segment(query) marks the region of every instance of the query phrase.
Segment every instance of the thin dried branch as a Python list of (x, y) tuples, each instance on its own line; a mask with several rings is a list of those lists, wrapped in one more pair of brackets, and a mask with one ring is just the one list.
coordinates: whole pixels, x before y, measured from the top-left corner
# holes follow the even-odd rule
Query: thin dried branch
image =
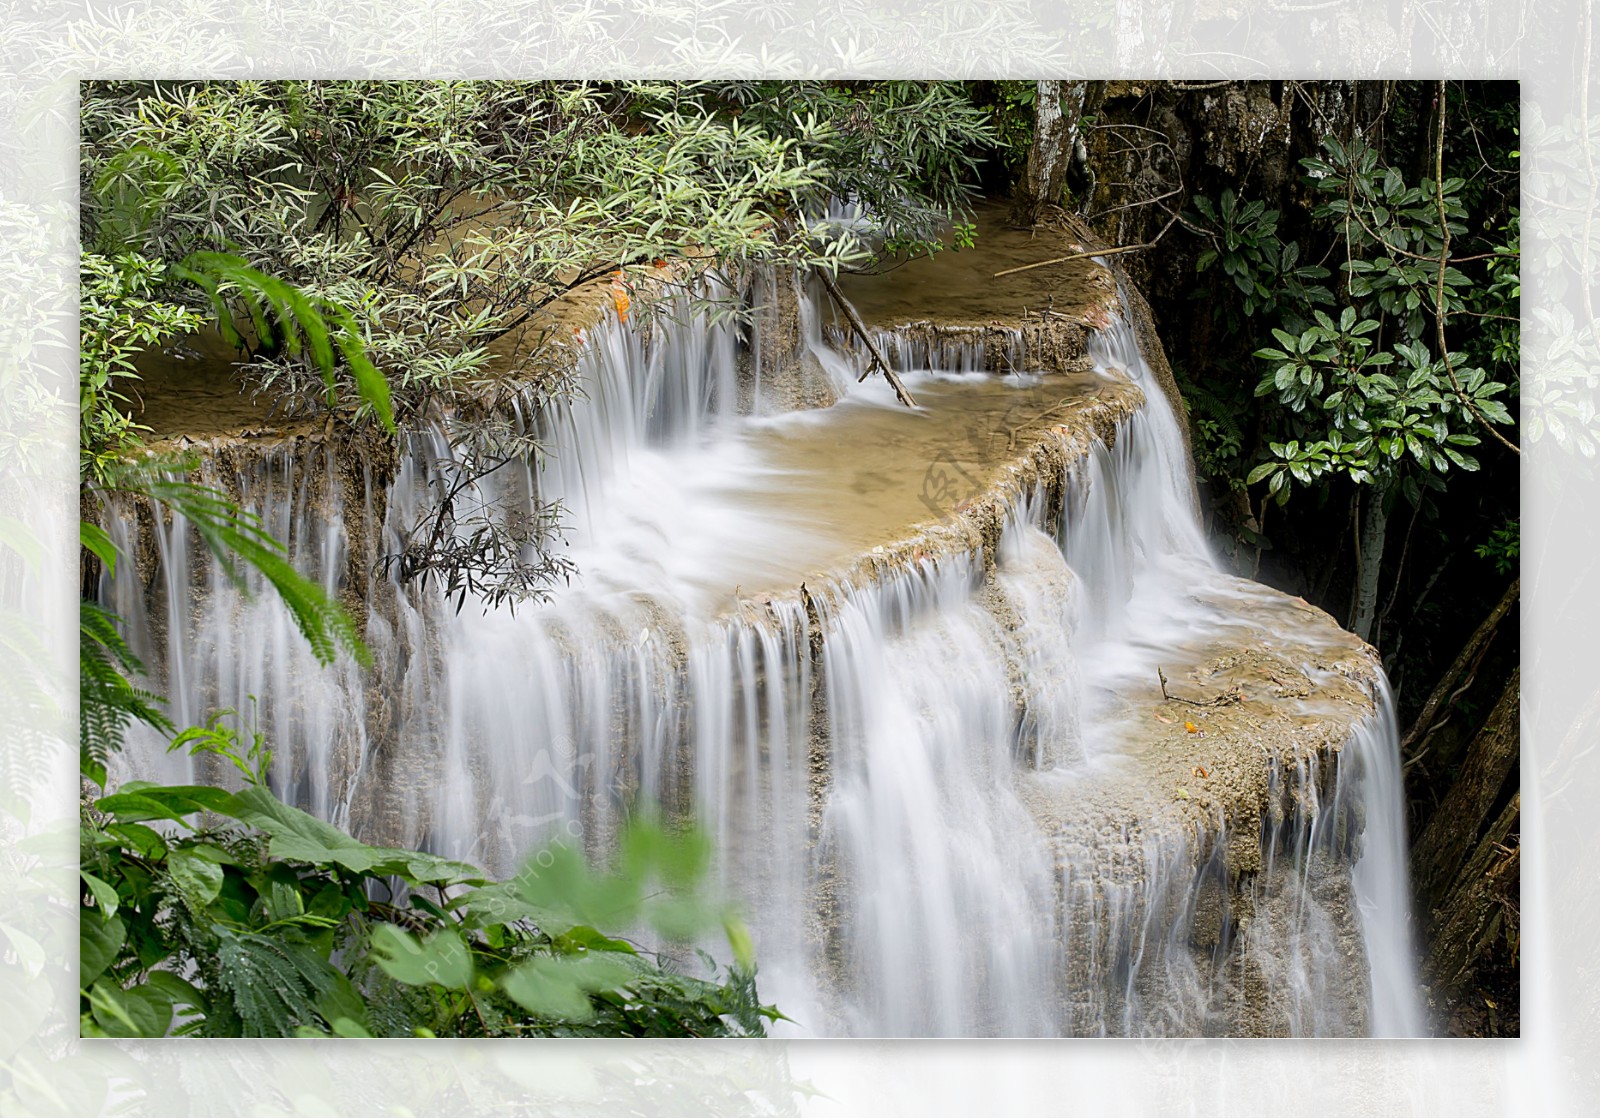
[(1000, 271), (993, 274), (995, 278), (1090, 257), (1105, 257), (1154, 248), (1178, 220), (1178, 214), (1174, 213), (1159, 233), (1150, 242), (1099, 250), (1085, 250), (1064, 256)]
[(846, 318), (854, 332), (864, 345), (870, 356), (869, 363), (859, 379), (864, 380), (875, 364), (889, 382), (901, 403), (910, 408), (917, 407), (916, 402), (893, 369), (883, 357), (856, 311), (839, 288), (836, 280), (826, 269), (818, 269), (818, 274), (830, 296)]

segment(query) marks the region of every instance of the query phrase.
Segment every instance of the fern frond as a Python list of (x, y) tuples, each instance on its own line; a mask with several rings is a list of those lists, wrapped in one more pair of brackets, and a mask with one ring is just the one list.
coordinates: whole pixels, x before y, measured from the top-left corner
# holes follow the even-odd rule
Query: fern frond
[(320, 663), (330, 664), (343, 648), (365, 667), (372, 660), (348, 613), (317, 584), (297, 572), (288, 558), (285, 547), (265, 530), (257, 516), (241, 509), (222, 491), (173, 476), (173, 471), (190, 469), (191, 462), (150, 459), (118, 468), (111, 483), (121, 490), (147, 497), (186, 519), (194, 527), (229, 581), (244, 592), (250, 591), (240, 565), (258, 571), (277, 592)]
[(293, 355), (299, 356), (303, 345), (309, 352), (309, 359), (324, 379), (330, 408), (335, 400), (336, 358), (342, 355), (355, 381), (358, 392), (390, 433), (396, 431), (388, 383), (366, 354), (365, 344), (356, 320), (347, 308), (330, 300), (305, 294), (298, 287), (249, 266), (242, 257), (218, 252), (194, 252), (173, 268), (175, 274), (196, 284), (207, 293), (225, 337), (236, 346), (242, 342), (225, 297), (225, 287), (237, 292), (244, 302), (257, 337), (264, 341), (281, 340)]
[[(217, 926), (218, 944), (216, 987), (227, 996), (237, 1017), (238, 1031), (228, 1031), (225, 1036), (292, 1037), (297, 1027), (320, 1025), (317, 1000), (334, 992), (340, 981), (339, 973), (315, 952), (289, 941)], [(225, 1027), (227, 1015), (220, 1015), (214, 998), (212, 1025)]]
[(160, 706), (165, 701), (156, 694), (134, 686), (128, 677), (143, 675), (145, 669), (118, 630), (116, 616), (91, 601), (80, 600), (80, 682), (79, 705), (80, 770), (102, 785), (105, 779), (105, 765), (109, 755), (119, 749), (128, 726), (136, 720), (168, 734), (175, 728)]

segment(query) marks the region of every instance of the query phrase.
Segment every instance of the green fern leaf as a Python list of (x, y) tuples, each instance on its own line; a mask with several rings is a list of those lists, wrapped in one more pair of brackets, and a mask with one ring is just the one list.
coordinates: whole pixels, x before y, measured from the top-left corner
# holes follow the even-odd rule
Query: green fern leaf
[[(232, 1036), (277, 1037), (293, 1036), (297, 1028), (322, 1025), (316, 1001), (342, 992), (341, 975), (325, 960), (306, 947), (281, 939), (218, 927), (218, 966), (216, 986), (230, 1001), (240, 1029)], [(212, 997), (213, 1014), (220, 1025), (229, 1016), (216, 1014), (218, 999)]]
[(169, 734), (175, 728), (161, 708), (162, 697), (133, 685), (128, 677), (141, 676), (145, 670), (120, 633), (114, 615), (86, 599), (80, 603), (80, 770), (101, 785), (105, 780), (105, 763), (110, 754), (119, 748), (128, 725), (137, 721)]
[(174, 472), (191, 470), (193, 463), (183, 460), (149, 459), (117, 469), (111, 483), (124, 491), (142, 495), (165, 506), (188, 521), (212, 553), (225, 576), (242, 591), (250, 590), (241, 566), (257, 570), (277, 592), (321, 664), (331, 663), (342, 648), (366, 667), (372, 660), (348, 613), (317, 584), (301, 575), (290, 562), (283, 545), (264, 530), (258, 517), (240, 509), (221, 491), (172, 476)]

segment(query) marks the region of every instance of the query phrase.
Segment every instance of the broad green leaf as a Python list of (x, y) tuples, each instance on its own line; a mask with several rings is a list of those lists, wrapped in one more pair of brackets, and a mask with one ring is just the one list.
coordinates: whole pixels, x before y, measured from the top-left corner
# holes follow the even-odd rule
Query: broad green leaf
[(12, 950), (23, 970), (27, 974), (38, 974), (47, 961), (47, 955), (42, 945), (32, 936), (11, 924), (0, 922), (0, 931), (11, 945)]
[(386, 852), (367, 846), (317, 818), (282, 803), (266, 787), (254, 786), (232, 796), (225, 813), (269, 835), (269, 852), (273, 857), (313, 863), (335, 863), (357, 872), (365, 872), (382, 860)]
[(514, 969), (502, 982), (502, 987), (509, 997), (538, 1017), (579, 1022), (591, 1020), (595, 1014), (588, 995), (613, 990), (629, 982), (637, 973), (614, 954), (576, 957), (539, 957)]
[(380, 876), (394, 875), (405, 879), (414, 884), (480, 884), (487, 881), (482, 870), (472, 865), (423, 852), (388, 848), (374, 848), (379, 858), (368, 872)]
[(186, 849), (180, 848), (171, 851), (167, 861), (168, 871), (186, 899), (194, 909), (199, 910), (210, 904), (219, 894), (224, 880), (224, 869), (210, 858), (198, 855)]
[(80, 869), (80, 876), (89, 889), (99, 908), (106, 918), (115, 917), (119, 904), (117, 891), (108, 883), (94, 875)]
[(631, 873), (644, 877), (654, 873), (669, 890), (686, 891), (696, 887), (709, 869), (712, 855), (711, 841), (705, 833), (695, 828), (673, 833), (655, 821), (640, 820), (631, 825), (624, 840), (624, 864)]
[(96, 807), (102, 811), (115, 814), (120, 820), (161, 819), (183, 820), (188, 816), (201, 811), (228, 814), (234, 796), (226, 790), (210, 786), (166, 786), (143, 782), (129, 782), (120, 787), (117, 793), (98, 799)]
[(502, 988), (506, 994), (531, 1014), (543, 1018), (581, 1022), (594, 1018), (594, 1009), (585, 992), (575, 984), (562, 977), (553, 975), (543, 966), (553, 961), (539, 960), (516, 968), (501, 981)]
[(591, 926), (576, 926), (557, 936), (552, 938), (555, 949), (562, 954), (572, 954), (584, 951), (601, 951), (616, 952), (629, 955), (637, 955), (637, 951), (633, 945), (627, 941), (609, 937)]
[(729, 914), (724, 916), (723, 927), (736, 962), (741, 968), (750, 969), (755, 966), (755, 953), (753, 940), (747, 925), (735, 915)]
[(517, 922), (530, 922), (546, 935), (556, 937), (563, 935), (578, 924), (569, 912), (558, 913), (532, 904), (525, 900), (513, 883), (498, 883), (488, 887), (468, 892), (452, 899), (452, 907), (462, 907), (470, 924), (479, 927), (511, 924)]
[(105, 831), (108, 836), (120, 841), (147, 860), (159, 859), (166, 854), (167, 846), (165, 839), (153, 829), (143, 824), (135, 823), (120, 823), (109, 826)]
[(157, 969), (150, 972), (147, 979), (146, 986), (161, 993), (174, 1006), (186, 1006), (203, 1015), (208, 1012), (208, 1004), (204, 995), (192, 984), (170, 971)]
[(513, 881), (518, 894), (531, 905), (547, 911), (568, 927), (584, 924), (599, 928), (629, 926), (638, 912), (643, 893), (642, 874), (597, 875), (591, 872), (580, 852), (565, 844), (554, 844), (528, 861)]
[(148, 820), (171, 820), (185, 823), (188, 813), (159, 800), (134, 793), (120, 793), (99, 799), (96, 803), (97, 809), (114, 817), (120, 821), (133, 822)]
[(105, 917), (96, 909), (80, 909), (80, 963), (79, 986), (86, 987), (95, 981), (116, 959), (126, 940), (126, 927), (119, 917)]
[(114, 575), (118, 553), (115, 545), (108, 534), (98, 526), (88, 522), (80, 522), (80, 539), (82, 547), (97, 557), (105, 567), (108, 574)]
[(338, 1034), (337, 1023), (343, 1021), (354, 1023), (364, 1031), (359, 1034), (340, 1034), (340, 1036), (366, 1036), (362, 1023), (367, 1022), (367, 1006), (361, 994), (345, 975), (334, 969), (326, 988), (318, 994), (315, 1004), (317, 1011), (327, 1021), (335, 1026), (334, 1032)]
[(399, 982), (417, 986), (435, 984), (456, 989), (468, 987), (473, 974), (473, 964), (468, 950), (454, 931), (446, 930), (421, 941), (394, 925), (380, 924), (373, 929), (371, 940), (374, 957), (384, 971)]
[(110, 1037), (162, 1037), (171, 1021), (171, 1004), (158, 992), (144, 985), (125, 990), (102, 978), (89, 989), (90, 1010), (96, 1022)]

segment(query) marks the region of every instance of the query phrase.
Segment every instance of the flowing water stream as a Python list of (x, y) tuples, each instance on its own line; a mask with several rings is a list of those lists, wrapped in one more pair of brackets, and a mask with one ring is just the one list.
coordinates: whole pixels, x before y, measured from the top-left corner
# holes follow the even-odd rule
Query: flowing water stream
[[(1340, 641), (1302, 623), (1279, 595), (1220, 573), (1199, 531), (1178, 424), (1121, 318), (1090, 339), (1093, 373), (990, 375), (981, 349), (886, 337), (921, 408), (900, 409), (880, 377), (856, 384), (859, 357), (827, 343), (816, 309), (803, 300), (807, 347), (841, 398), (829, 409), (779, 412), (739, 387), (737, 329), (684, 308), (650, 337), (613, 319), (591, 331), (579, 363), (583, 394), (532, 419), (549, 451), (543, 464), (486, 480), (474, 499), (506, 507), (559, 499), (575, 576), (542, 604), (482, 611), (369, 574), (367, 632), (377, 665), (319, 668), (270, 594), (242, 595), (198, 556), (187, 527), (116, 510), (109, 529), (130, 555), (150, 531), (160, 560), (153, 592), (126, 563), (102, 589), (185, 724), (218, 708), (253, 709), (277, 752), (274, 782), (283, 796), (364, 836), (421, 845), (507, 874), (537, 843), (566, 834), (601, 849), (624, 810), (641, 797), (700, 820), (715, 839), (723, 885), (740, 900), (754, 930), (763, 992), (811, 1035), (1416, 1034), (1394, 716), (1380, 676), (1335, 754), (1287, 751), (1263, 771), (1272, 787), (1257, 831), (1173, 805), (1160, 756), (1129, 697), (1219, 649), (1266, 650), (1346, 695), (1352, 684), (1312, 663)], [(296, 563), (338, 591), (353, 524), (381, 521), (388, 545), (426, 509), (451, 457), (440, 430), (412, 431), (385, 501), (370, 480), (346, 487), (326, 451), (282, 448), (241, 467), (208, 467), (291, 548)], [(1019, 448), (1060, 423), (1064, 402), (1126, 392), (1131, 381), (1145, 402), (1048, 479), (1006, 473)], [(997, 546), (888, 549), (998, 487), (1008, 494)], [(129, 753), (138, 774), (189, 780), (188, 763), (147, 741)], [(1296, 701), (1297, 718), (1319, 718), (1320, 688)], [(1255, 846), (1248, 874), (1235, 873), (1239, 845)], [(1028, 368), (1018, 340), (1009, 367)]]

